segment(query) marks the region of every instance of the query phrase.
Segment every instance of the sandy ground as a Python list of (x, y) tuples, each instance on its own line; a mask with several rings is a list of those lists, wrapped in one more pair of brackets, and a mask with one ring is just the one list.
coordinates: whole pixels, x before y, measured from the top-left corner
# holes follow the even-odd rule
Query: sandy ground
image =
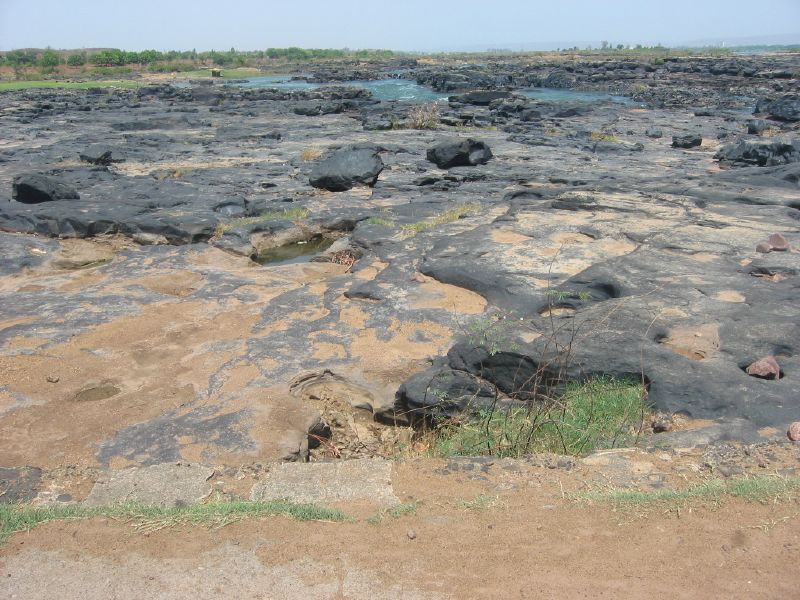
[(577, 503), (568, 494), (586, 483), (572, 471), (544, 470), (485, 477), (478, 471), (448, 471), (443, 461), (421, 460), (395, 465), (394, 490), (404, 502), (417, 502), (417, 510), (400, 517), (385, 516), (377, 524), (366, 521), (377, 507), (363, 504), (339, 507), (355, 519), (348, 523), (298, 522), (280, 516), (239, 522), (220, 529), (180, 528), (141, 534), (128, 523), (101, 519), (78, 522), (54, 522), (14, 536), (0, 549), (0, 597), (84, 599), (214, 598), (258, 599), (323, 598), (795, 598), (800, 581), (800, 506), (796, 501), (756, 503), (740, 501), (617, 509), (606, 503)]

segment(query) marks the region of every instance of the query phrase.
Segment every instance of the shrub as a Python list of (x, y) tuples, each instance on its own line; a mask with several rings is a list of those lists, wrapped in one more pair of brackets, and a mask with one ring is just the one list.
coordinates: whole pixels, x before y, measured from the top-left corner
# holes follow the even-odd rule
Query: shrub
[(312, 148), (308, 148), (303, 151), (301, 156), (302, 160), (307, 162), (314, 160), (318, 158), (322, 155), (322, 150), (313, 146)]
[(70, 66), (76, 67), (83, 66), (86, 62), (86, 55), (83, 53), (77, 53), (69, 56), (66, 63)]
[(55, 51), (51, 49), (46, 49), (42, 54), (38, 61), (39, 66), (46, 71), (51, 71), (61, 63), (61, 58), (59, 54)]
[(628, 91), (630, 95), (639, 95), (647, 92), (649, 88), (646, 84), (642, 83), (635, 83), (629, 86)]
[(461, 455), (488, 455), (502, 457), (518, 457), (529, 454), (545, 452), (575, 455), (583, 455), (598, 449), (630, 445), (639, 435), (646, 407), (646, 391), (641, 383), (630, 380), (618, 380), (608, 377), (601, 377), (582, 383), (571, 382), (558, 398), (530, 400), (527, 405), (513, 408), (494, 406), (463, 417), (450, 419), (438, 424), (428, 434), (427, 446), (430, 454), (441, 457)]
[(408, 120), (408, 126), (413, 129), (424, 130), (436, 129), (439, 124), (439, 105), (434, 102), (432, 103), (422, 104), (414, 107), (409, 111)]

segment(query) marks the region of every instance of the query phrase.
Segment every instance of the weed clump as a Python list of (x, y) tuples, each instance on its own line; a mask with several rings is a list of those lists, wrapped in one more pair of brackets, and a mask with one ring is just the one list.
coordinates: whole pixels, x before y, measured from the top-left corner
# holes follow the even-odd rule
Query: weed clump
[(424, 437), (423, 446), (427, 446), (429, 454), (439, 457), (486, 455), (517, 458), (526, 455), (545, 452), (574, 455), (584, 455), (599, 449), (627, 446), (637, 441), (646, 410), (646, 391), (641, 383), (607, 377), (599, 377), (582, 383), (572, 382), (567, 384), (564, 392), (555, 399), (530, 400), (525, 406), (506, 407), (494, 406), (437, 423)]
[(438, 103), (432, 102), (415, 106), (409, 111), (407, 123), (409, 128), (420, 130), (432, 130), (438, 127), (440, 120), (440, 111)]

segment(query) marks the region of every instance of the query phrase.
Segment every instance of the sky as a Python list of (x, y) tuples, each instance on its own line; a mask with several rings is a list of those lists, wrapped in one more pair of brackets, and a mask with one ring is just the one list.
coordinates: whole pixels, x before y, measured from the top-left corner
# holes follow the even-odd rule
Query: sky
[(602, 39), (611, 43), (655, 45), (707, 44), (749, 38), (777, 43), (800, 43), (800, 0), (439, 0), (242, 0), (0, 0), (0, 50), (29, 47), (77, 48), (114, 47), (129, 50), (211, 50), (247, 50), (294, 46), (322, 48), (382, 48), (411, 51), (510, 49), (548, 49), (599, 44)]

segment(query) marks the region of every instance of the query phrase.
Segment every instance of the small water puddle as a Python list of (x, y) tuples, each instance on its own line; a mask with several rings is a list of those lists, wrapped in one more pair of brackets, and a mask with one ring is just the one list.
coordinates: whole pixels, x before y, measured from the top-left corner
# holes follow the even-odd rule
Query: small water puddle
[(334, 239), (321, 236), (316, 236), (308, 240), (297, 242), (269, 249), (262, 252), (253, 259), (259, 264), (273, 266), (305, 263), (309, 262), (316, 256), (328, 249), (333, 244)]

